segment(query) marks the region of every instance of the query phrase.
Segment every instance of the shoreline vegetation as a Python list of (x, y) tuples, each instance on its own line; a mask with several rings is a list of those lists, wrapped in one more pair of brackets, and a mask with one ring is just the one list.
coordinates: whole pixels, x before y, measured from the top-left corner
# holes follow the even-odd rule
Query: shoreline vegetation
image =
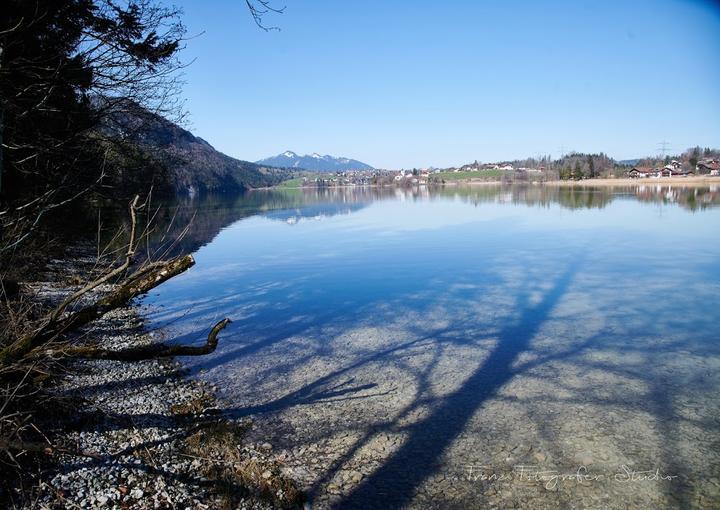
[(676, 185), (685, 186), (720, 185), (720, 177), (716, 176), (697, 176), (693, 177), (672, 177), (650, 178), (603, 178), (589, 179), (578, 181), (570, 181), (560, 180), (544, 182), (545, 185), (568, 186), (583, 185), (598, 186), (622, 186), (645, 185)]
[[(592, 186), (620, 186), (653, 185), (663, 186), (668, 185), (685, 186), (692, 187), (710, 185), (720, 185), (720, 176), (693, 176), (695, 177), (628, 178), (593, 178), (577, 180), (550, 180), (546, 181), (540, 180), (505, 181), (501, 180), (459, 179), (442, 183), (432, 183), (411, 185), (408, 187), (426, 186), (440, 187), (447, 186), (474, 185), (509, 185), (516, 184), (573, 187)], [(277, 189), (315, 189), (319, 186), (311, 185), (282, 185), (258, 188), (253, 188), (258, 190)], [(336, 185), (331, 187), (369, 187), (386, 188), (407, 187), (388, 183), (386, 184), (352, 184)]]

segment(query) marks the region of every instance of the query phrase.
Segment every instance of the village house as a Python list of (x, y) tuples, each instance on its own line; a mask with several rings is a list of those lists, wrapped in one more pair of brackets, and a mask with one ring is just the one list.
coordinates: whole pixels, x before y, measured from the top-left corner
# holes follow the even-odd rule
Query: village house
[(689, 170), (683, 170), (682, 165), (678, 160), (673, 160), (662, 168), (658, 174), (662, 177), (682, 176), (693, 175), (695, 171)]
[(634, 167), (627, 173), (628, 177), (635, 178), (644, 178), (652, 176), (657, 176), (657, 170), (650, 167), (641, 167), (637, 166), (639, 167)]
[(480, 168), (484, 170), (499, 170), (510, 171), (515, 168), (508, 162), (503, 162), (501, 163), (488, 163), (481, 166)]
[(717, 176), (720, 175), (720, 161), (711, 159), (706, 159), (698, 162), (696, 166), (696, 171), (699, 173), (708, 173), (713, 176)]
[(627, 174), (628, 177), (633, 178), (660, 177), (685, 176), (694, 175), (693, 170), (684, 170), (679, 162), (673, 160), (672, 162), (661, 168), (641, 167), (633, 167)]
[(671, 165), (666, 165), (668, 166), (663, 167), (660, 173), (661, 177), (684, 176), (694, 175), (694, 172), (691, 170), (684, 170), (680, 167), (681, 168), (676, 168)]

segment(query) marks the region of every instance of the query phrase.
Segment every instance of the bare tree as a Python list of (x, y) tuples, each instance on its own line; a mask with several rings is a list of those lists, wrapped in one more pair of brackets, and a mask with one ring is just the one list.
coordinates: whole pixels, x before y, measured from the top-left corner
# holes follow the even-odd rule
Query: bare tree
[(282, 14), (286, 7), (284, 6), (279, 8), (273, 6), (269, 0), (245, 0), (247, 7), (257, 26), (265, 31), (276, 30), (281, 30), (276, 26), (268, 26), (264, 24), (264, 16), (270, 13)]

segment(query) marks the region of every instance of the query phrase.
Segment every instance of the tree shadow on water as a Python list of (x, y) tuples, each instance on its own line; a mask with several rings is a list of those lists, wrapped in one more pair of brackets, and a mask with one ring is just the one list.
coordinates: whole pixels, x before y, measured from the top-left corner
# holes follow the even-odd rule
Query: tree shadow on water
[(377, 508), (402, 507), (410, 503), (418, 486), (436, 471), (437, 465), (446, 450), (463, 431), (475, 413), (507, 383), (513, 378), (515, 372), (512, 367), (519, 355), (528, 349), (531, 341), (566, 292), (577, 269), (578, 263), (574, 262), (560, 277), (537, 305), (529, 305), (526, 293), (522, 293), (518, 301), (519, 318), (508, 325), (498, 335), (497, 345), (486, 359), (464, 382), (459, 388), (443, 398), (428, 416), (404, 428), (408, 436), (400, 448), (358, 486), (336, 504), (336, 508)]
[[(637, 332), (652, 331), (653, 316), (641, 316), (633, 323), (624, 315), (612, 315), (618, 302), (602, 300), (606, 279), (589, 288), (579, 260), (559, 274), (512, 272), (496, 293), (486, 285), (478, 286), (477, 307), (470, 303), (446, 320), (438, 321), (429, 306), (416, 315), (427, 318), (391, 330), (384, 343), (364, 342), (364, 332), (353, 338), (359, 348), (346, 355), (342, 342), (335, 344), (332, 335), (342, 335), (342, 326), (357, 325), (351, 313), (358, 303), (340, 305), (347, 314), (337, 319), (322, 306), (280, 329), (262, 324), (250, 336), (250, 340), (202, 361), (205, 367), (219, 366), (260, 353), (296, 335), (312, 335), (314, 339), (295, 344), (292, 357), (279, 350), (271, 363), (259, 363), (259, 375), (278, 384), (254, 400), (221, 411), (228, 418), (271, 415), (292, 426), (298, 422), (298, 443), (321, 443), (330, 439), (322, 464), (309, 478), (311, 500), (332, 501), (336, 508), (399, 508), (418, 504), (418, 491), (453, 457), (460, 441), (478, 444), (484, 434), (478, 423), (487, 423), (488, 439), (478, 452), (485, 458), (496, 441), (514, 441), (515, 420), (501, 433), (491, 427), (496, 418), (489, 406), (501, 401), (515, 406), (513, 416), (536, 422), (539, 448), (550, 454), (548, 465), (563, 469), (574, 468), (572, 454), (588, 451), (595, 456), (594, 442), (611, 452), (609, 462), (595, 462), (595, 469), (612, 469), (621, 462), (635, 461), (641, 468), (654, 462), (671, 474), (689, 473), (689, 449), (678, 443), (679, 425), (699, 427), (704, 433), (715, 426), (711, 416), (696, 423), (678, 413), (674, 400), (680, 379), (665, 370), (654, 370), (666, 364), (663, 357), (689, 347), (684, 337), (647, 343), (634, 338)], [(614, 430), (616, 419), (604, 420), (604, 408), (622, 420), (641, 420), (663, 442), (649, 454), (637, 455), (635, 448), (654, 444), (625, 437), (626, 431)], [(689, 480), (693, 485), (676, 481), (662, 485), (666, 501), (674, 501), (680, 509), (691, 506), (697, 481)], [(156, 414), (143, 414), (107, 425), (106, 429), (149, 426), (173, 428), (175, 421)], [(586, 438), (569, 443), (563, 439), (578, 429), (563, 426), (563, 422), (595, 425), (603, 441)], [(321, 356), (333, 363), (301, 373), (304, 377), (293, 384), (291, 370)], [(551, 504), (568, 505), (575, 493), (543, 493)], [(293, 409), (314, 405), (308, 428)], [(706, 394), (714, 388), (709, 374), (699, 374), (693, 388), (702, 383)], [(353, 486), (340, 481), (359, 469), (366, 477)], [(526, 390), (536, 382), (551, 384), (555, 391)], [(630, 491), (612, 493), (617, 502), (635, 496)], [(443, 319), (459, 302), (443, 301)], [(488, 318), (485, 302), (495, 303), (500, 311)], [(327, 489), (330, 482), (343, 485), (341, 497)], [(462, 372), (449, 373), (448, 358), (462, 366)], [(698, 343), (692, 351), (711, 355), (710, 347)], [(402, 409), (374, 406), (373, 399), (397, 405)], [(128, 385), (155, 383), (151, 379), (128, 381)], [(444, 392), (457, 378), (463, 377), (458, 388)], [(593, 296), (592, 306), (583, 307), (583, 296)], [(582, 414), (582, 407), (592, 406), (599, 412)], [(272, 311), (258, 312), (263, 319), (269, 319)], [(378, 443), (393, 445), (376, 452)], [(386, 444), (384, 437), (403, 436)], [(614, 286), (631, 295), (629, 287)], [(474, 296), (463, 296), (462, 305)], [(503, 306), (512, 311), (505, 317)], [(330, 321), (333, 328), (322, 329)]]

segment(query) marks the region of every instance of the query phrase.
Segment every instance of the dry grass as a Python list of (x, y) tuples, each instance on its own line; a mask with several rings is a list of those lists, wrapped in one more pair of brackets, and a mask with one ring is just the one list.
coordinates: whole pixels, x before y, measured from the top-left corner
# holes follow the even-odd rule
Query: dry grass
[[(221, 419), (207, 424), (186, 439), (184, 455), (193, 459), (200, 463), (202, 476), (212, 481), (213, 493), (220, 499), (217, 503), (221, 508), (230, 509), (236, 508), (242, 499), (252, 495), (282, 508), (295, 508), (302, 507), (305, 497), (292, 480), (282, 475), (279, 463), (266, 459), (263, 454), (255, 455), (241, 448), (246, 435), (252, 426), (252, 421), (234, 421)], [(205, 393), (182, 404), (173, 405), (170, 412), (179, 418), (192, 418), (203, 414), (216, 405), (216, 399), (211, 395)]]
[(9, 367), (0, 374), (0, 501), (9, 506), (26, 506), (33, 507), (32, 501), (42, 480), (42, 476), (52, 464), (56, 454), (61, 453), (49, 439), (58, 424), (63, 423), (69, 426), (83, 427), (77, 420), (78, 399), (71, 397), (63, 397), (48, 394), (44, 386), (49, 379), (48, 373), (55, 369), (49, 366), (31, 365), (22, 367), (24, 373), (20, 371), (20, 367)]
[(202, 414), (203, 412), (214, 405), (215, 399), (210, 395), (204, 393), (200, 396), (189, 400), (189, 401), (179, 404), (175, 404), (170, 407), (170, 412), (177, 417), (189, 417)]
[[(17, 363), (0, 367), (0, 501), (16, 504), (26, 503), (32, 497), (31, 488), (49, 457), (42, 449), (43, 444), (49, 444), (34, 419), (35, 411), (48, 404), (43, 387), (49, 378), (50, 370), (48, 363), (35, 362)], [(0, 347), (29, 332), (34, 322), (45, 310), (40, 301), (20, 291), (12, 300), (3, 295), (0, 301)], [(27, 443), (39, 447), (32, 451), (22, 447)], [(48, 408), (48, 414), (56, 410)]]
[(578, 181), (566, 180), (545, 182), (546, 185), (571, 186), (622, 186), (645, 185), (659, 185), (690, 186), (688, 187), (711, 185), (720, 185), (720, 177), (714, 176), (696, 176), (694, 177), (674, 177), (652, 178), (605, 178), (587, 179)]
[(216, 492), (220, 498), (222, 508), (236, 508), (240, 499), (250, 496), (259, 497), (281, 508), (301, 508), (305, 500), (304, 493), (289, 479), (282, 474), (278, 463), (267, 459), (260, 455), (251, 455), (241, 447), (244, 437), (251, 426), (250, 422), (221, 421), (202, 429), (186, 439), (186, 455), (200, 462), (203, 476), (215, 482)]

